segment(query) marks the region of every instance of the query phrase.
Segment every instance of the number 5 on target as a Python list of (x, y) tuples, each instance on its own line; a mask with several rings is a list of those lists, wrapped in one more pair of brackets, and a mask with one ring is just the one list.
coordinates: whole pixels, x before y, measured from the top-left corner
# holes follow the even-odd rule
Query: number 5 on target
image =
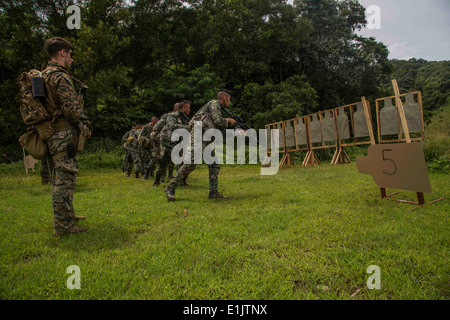
[(431, 188), (428, 176), (427, 168), (423, 151), (423, 146), (421, 142), (416, 143), (372, 145), (369, 147), (367, 157), (358, 157), (356, 160), (357, 167), (360, 173), (371, 175), (378, 186), (384, 188), (390, 188), (411, 191), (426, 193), (431, 193)]

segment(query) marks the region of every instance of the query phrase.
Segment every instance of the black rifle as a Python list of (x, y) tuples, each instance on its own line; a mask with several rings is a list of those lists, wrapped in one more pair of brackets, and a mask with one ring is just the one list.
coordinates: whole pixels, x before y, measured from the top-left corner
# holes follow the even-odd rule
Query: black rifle
[(189, 124), (190, 120), (189, 117), (183, 112), (181, 111), (179, 111), (179, 113)]
[[(235, 130), (241, 130), (246, 131), (250, 129), (251, 129), (244, 121), (239, 115), (233, 115), (228, 112), (223, 106), (222, 109), (224, 112), (226, 114), (231, 118), (235, 120)], [(259, 141), (259, 140), (257, 136), (254, 138), (257, 144)], [(249, 136), (249, 139), (251, 139), (251, 136)]]
[(235, 129), (241, 129), (245, 131), (251, 129), (244, 121), (239, 115), (233, 115), (229, 113), (226, 109), (227, 108), (222, 108), (223, 111), (231, 118), (235, 120)]

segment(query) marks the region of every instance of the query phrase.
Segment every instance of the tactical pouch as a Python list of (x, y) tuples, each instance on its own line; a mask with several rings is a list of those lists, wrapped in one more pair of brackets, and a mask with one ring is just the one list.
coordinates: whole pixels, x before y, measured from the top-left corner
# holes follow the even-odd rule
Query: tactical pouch
[(141, 142), (142, 147), (147, 148), (149, 148), (151, 144), (151, 143), (150, 139), (146, 137), (142, 137), (142, 144)]
[(46, 90), (45, 81), (43, 77), (33, 77), (31, 78), (32, 88), (32, 94), (33, 98), (45, 98), (46, 96)]
[(54, 134), (55, 130), (54, 126), (51, 121), (45, 121), (45, 122), (38, 124), (34, 126), (37, 131), (39, 135), (42, 140), (46, 140), (48, 139)]
[(45, 159), (48, 153), (48, 149), (46, 144), (41, 138), (37, 130), (35, 129), (31, 129), (24, 134), (19, 138), (19, 142), (22, 146), (31, 156), (37, 160), (41, 160)]
[(75, 144), (72, 142), (71, 142), (67, 144), (67, 156), (70, 158), (75, 158), (76, 156), (76, 151)]
[(85, 138), (84, 134), (81, 133), (78, 138), (77, 149), (77, 153), (79, 153), (83, 151), (85, 142)]

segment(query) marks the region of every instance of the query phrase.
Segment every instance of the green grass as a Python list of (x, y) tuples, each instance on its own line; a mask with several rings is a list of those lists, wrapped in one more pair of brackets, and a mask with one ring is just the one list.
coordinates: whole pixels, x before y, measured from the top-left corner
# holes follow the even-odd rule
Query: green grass
[[(52, 225), (51, 186), (41, 186), (38, 172), (28, 178), (24, 172), (0, 173), (0, 274), (0, 299), (232, 299), (449, 299), (449, 200), (443, 200), (414, 211), (412, 205), (380, 199), (379, 189), (369, 176), (359, 174), (354, 163), (348, 165), (332, 166), (325, 164), (311, 168), (294, 167), (280, 170), (277, 175), (262, 177), (257, 166), (223, 166), (219, 176), (220, 191), (232, 198), (223, 200), (208, 200), (207, 167), (198, 167), (189, 178), (190, 187), (176, 189), (176, 203), (168, 203), (163, 192), (164, 185), (152, 190), (152, 180), (145, 181), (128, 178), (116, 170), (93, 171), (81, 169), (74, 202), (76, 214), (89, 217), (77, 225), (92, 229), (88, 233), (54, 238)], [(425, 196), (427, 201), (449, 195), (449, 174), (432, 173), (430, 177), (433, 193)], [(381, 290), (368, 290), (366, 268), (375, 264), (381, 268)], [(65, 284), (69, 276), (65, 268), (75, 264), (81, 269), (81, 290), (69, 290)], [(401, 191), (399, 198), (415, 200), (415, 194)]]
[(428, 124), (425, 129), (425, 138), (424, 153), (427, 161), (431, 161), (435, 159), (439, 159), (441, 157), (450, 157), (450, 99), (446, 105), (442, 107), (435, 111), (433, 116)]

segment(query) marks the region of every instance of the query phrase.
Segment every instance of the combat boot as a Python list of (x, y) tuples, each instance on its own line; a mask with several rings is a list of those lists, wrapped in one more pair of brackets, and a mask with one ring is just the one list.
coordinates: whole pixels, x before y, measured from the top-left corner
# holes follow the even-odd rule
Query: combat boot
[(175, 195), (175, 190), (169, 187), (167, 187), (165, 188), (166, 198), (170, 201), (174, 201), (176, 200)]
[(161, 183), (160, 175), (158, 174), (158, 170), (155, 176), (155, 180), (153, 185), (151, 186), (154, 188), (158, 187)]
[(54, 235), (56, 236), (60, 236), (70, 234), (74, 234), (81, 233), (89, 231), (89, 229), (87, 228), (82, 228), (75, 226), (73, 226), (71, 227), (65, 231), (61, 232), (54, 230)]
[(209, 197), (207, 198), (212, 199), (227, 199), (230, 197), (224, 196), (220, 193), (219, 194), (218, 190), (212, 190), (211, 192), (210, 190)]

